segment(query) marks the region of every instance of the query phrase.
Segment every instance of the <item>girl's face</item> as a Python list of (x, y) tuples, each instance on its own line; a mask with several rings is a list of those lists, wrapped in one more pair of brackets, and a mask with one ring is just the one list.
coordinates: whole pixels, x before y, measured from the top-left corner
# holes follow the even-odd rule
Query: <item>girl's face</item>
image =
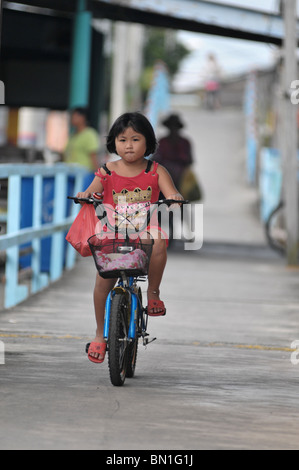
[(144, 135), (137, 132), (131, 127), (129, 127), (116, 137), (115, 144), (118, 155), (128, 163), (134, 163), (143, 158), (146, 152), (147, 146), (146, 137), (145, 139)]

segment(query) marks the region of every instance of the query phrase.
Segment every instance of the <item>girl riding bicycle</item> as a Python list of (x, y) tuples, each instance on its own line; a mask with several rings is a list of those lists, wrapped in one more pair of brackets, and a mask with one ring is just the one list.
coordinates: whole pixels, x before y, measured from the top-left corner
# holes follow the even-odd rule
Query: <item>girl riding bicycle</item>
[[(112, 154), (117, 154), (121, 159), (109, 163), (101, 168), (96, 172), (94, 180), (85, 192), (78, 193), (77, 198), (88, 198), (94, 193), (103, 193), (105, 203), (119, 209), (118, 202), (121, 201), (138, 207), (143, 204), (153, 202), (158, 199), (161, 191), (166, 199), (183, 200), (183, 198), (174, 185), (173, 181), (166, 169), (160, 165), (144, 158), (156, 152), (157, 143), (154, 131), (148, 119), (140, 113), (126, 113), (118, 118), (111, 128), (107, 140), (107, 149)], [(148, 230), (155, 241), (150, 262), (148, 276), (148, 316), (163, 316), (166, 312), (165, 304), (159, 299), (160, 287), (167, 259), (167, 242), (158, 224), (153, 228), (152, 224)], [(94, 292), (94, 303), (97, 328), (95, 340), (89, 345), (88, 356), (91, 361), (97, 363), (101, 363), (105, 360), (106, 346), (103, 337), (105, 310), (105, 303), (108, 295), (118, 279), (104, 279), (97, 274)]]

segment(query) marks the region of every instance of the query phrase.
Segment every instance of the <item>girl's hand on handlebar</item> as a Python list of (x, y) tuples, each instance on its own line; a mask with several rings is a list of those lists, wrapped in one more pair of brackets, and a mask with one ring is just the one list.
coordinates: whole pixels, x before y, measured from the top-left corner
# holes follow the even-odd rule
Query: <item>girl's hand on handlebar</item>
[(176, 194), (172, 194), (166, 198), (172, 200), (177, 200), (178, 202), (178, 204), (173, 204), (169, 207), (170, 209), (170, 207), (175, 208), (180, 206), (181, 208), (182, 204), (179, 204), (179, 201), (183, 201), (184, 200), (183, 196), (179, 193), (174, 193)]
[[(84, 198), (89, 198), (93, 195), (90, 192), (86, 191), (84, 192), (80, 192), (75, 196), (79, 199)], [(78, 202), (82, 205), (83, 205), (86, 203), (81, 201)]]

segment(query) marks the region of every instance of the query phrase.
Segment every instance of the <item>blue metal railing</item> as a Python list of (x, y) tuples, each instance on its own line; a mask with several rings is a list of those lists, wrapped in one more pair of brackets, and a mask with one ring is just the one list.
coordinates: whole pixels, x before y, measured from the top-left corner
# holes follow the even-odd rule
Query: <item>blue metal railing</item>
[[(83, 189), (85, 176), (89, 175), (80, 167), (62, 164), (50, 166), (33, 164), (16, 165), (6, 164), (0, 165), (0, 179), (8, 179), (7, 219), (7, 230), (5, 235), (0, 235), (0, 251), (6, 251), (4, 308), (9, 308), (16, 305), (24, 300), (31, 294), (38, 292), (61, 277), (64, 269), (71, 269), (74, 265), (76, 258), (76, 252), (65, 240), (65, 233), (69, 228), (78, 212), (78, 207), (68, 204), (67, 197), (70, 192), (75, 194)], [(29, 254), (23, 263), (32, 270), (31, 286), (19, 284), (19, 270), (22, 259), (20, 247), (29, 244)], [(49, 201), (51, 207), (50, 216), (45, 218), (43, 213), (46, 203), (49, 207)], [(45, 196), (45, 186), (51, 189)], [(24, 212), (27, 212), (26, 222), (24, 223)], [(43, 262), (46, 256), (47, 262)]]

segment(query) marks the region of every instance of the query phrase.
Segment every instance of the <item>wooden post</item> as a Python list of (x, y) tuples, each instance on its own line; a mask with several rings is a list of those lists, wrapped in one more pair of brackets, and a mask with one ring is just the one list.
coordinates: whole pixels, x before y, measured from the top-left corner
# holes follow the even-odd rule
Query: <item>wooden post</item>
[(285, 212), (287, 235), (287, 262), (289, 266), (298, 265), (298, 224), (299, 220), (298, 213), (298, 169), (297, 146), (297, 122), (296, 115), (297, 113), (296, 106), (291, 103), (291, 84), (297, 77), (297, 64), (296, 51), (297, 47), (296, 8), (296, 0), (283, 0), (283, 10), (285, 26), (284, 55), (285, 55), (284, 66), (284, 112), (283, 135), (283, 166), (284, 188)]

